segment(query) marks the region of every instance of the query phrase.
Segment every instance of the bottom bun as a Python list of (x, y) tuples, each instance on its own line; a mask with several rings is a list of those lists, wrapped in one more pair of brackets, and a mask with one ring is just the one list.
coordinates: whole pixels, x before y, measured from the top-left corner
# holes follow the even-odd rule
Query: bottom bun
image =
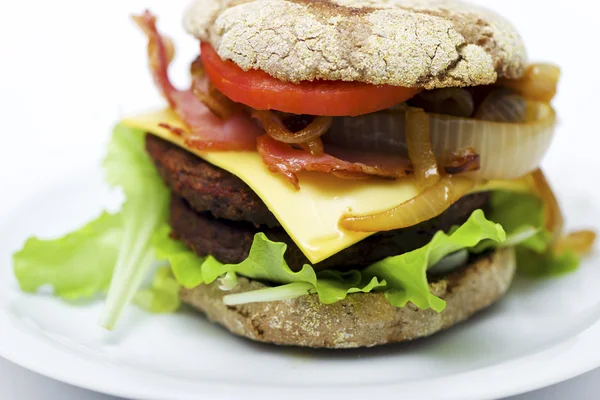
[(201, 285), (193, 289), (182, 289), (181, 296), (184, 302), (205, 313), (211, 320), (220, 324), (233, 333), (257, 341), (276, 344), (320, 348), (347, 348), (370, 347), (385, 344), (406, 341), (428, 336), (453, 326), (494, 303), (506, 293), (514, 277), (516, 266), (514, 249), (501, 249), (479, 259), (464, 267), (430, 283), (430, 291), (447, 302), (445, 310), (440, 313), (430, 310), (421, 310), (409, 303), (405, 308), (398, 308), (388, 304), (383, 293), (349, 294), (346, 299), (333, 304), (321, 304), (316, 295), (307, 295), (294, 299), (275, 302), (255, 303), (233, 306), (226, 306), (222, 300), (226, 294), (237, 293), (265, 288), (265, 284), (244, 278), (239, 278), (239, 284), (234, 290), (227, 292), (220, 290), (218, 281), (208, 285)]

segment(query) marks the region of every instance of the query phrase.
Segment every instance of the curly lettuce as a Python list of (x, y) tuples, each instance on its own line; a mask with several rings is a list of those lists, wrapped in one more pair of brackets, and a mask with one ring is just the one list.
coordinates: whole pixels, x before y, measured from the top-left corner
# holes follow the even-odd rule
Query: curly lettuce
[[(114, 130), (104, 163), (107, 181), (112, 187), (119, 187), (124, 193), (126, 199), (118, 215), (104, 214), (84, 227), (58, 239), (50, 240), (28, 239), (23, 249), (13, 255), (13, 271), (23, 291), (35, 292), (40, 286), (51, 285), (54, 289), (54, 294), (68, 300), (86, 299), (97, 294), (107, 294), (105, 307), (101, 320), (102, 325), (109, 329), (113, 328), (126, 306), (134, 299), (144, 279), (150, 273), (156, 259), (151, 243), (154, 232), (167, 221), (169, 192), (163, 183), (145, 149), (143, 132), (118, 125)], [(167, 305), (157, 305), (158, 300), (149, 300), (149, 292), (138, 296), (138, 303), (155, 310), (174, 307)], [(154, 295), (155, 299), (167, 297)]]
[(382, 260), (361, 271), (340, 272), (332, 270), (316, 272), (311, 265), (305, 264), (300, 271), (295, 272), (290, 269), (284, 258), (286, 244), (269, 240), (263, 232), (256, 234), (247, 259), (238, 264), (222, 264), (212, 257), (197, 257), (182, 243), (171, 239), (168, 235), (169, 227), (163, 227), (155, 237), (154, 243), (158, 257), (166, 261), (171, 265), (175, 278), (183, 287), (192, 288), (202, 284), (209, 284), (223, 276), (227, 276), (234, 280), (237, 275), (278, 285), (262, 290), (225, 296), (224, 301), (228, 304), (234, 304), (288, 299), (312, 293), (316, 293), (322, 303), (329, 304), (342, 300), (350, 293), (378, 291), (384, 291), (389, 303), (398, 307), (404, 307), (409, 301), (423, 309), (431, 309), (440, 312), (445, 308), (445, 302), (431, 293), (427, 279), (427, 269), (448, 255), (460, 250), (472, 247), (485, 240), (500, 242), (505, 241), (505, 233), (501, 226), (486, 219), (482, 211), (477, 209), (465, 223), (450, 234), (438, 232), (428, 245), (414, 251)]
[(120, 215), (104, 213), (97, 219), (59, 239), (51, 240), (42, 240), (35, 237), (28, 239), (22, 249), (13, 255), (13, 270), (21, 289), (25, 292), (35, 292), (43, 286), (48, 285), (52, 286), (55, 295), (69, 301), (91, 298), (99, 293), (106, 293), (110, 284), (116, 262), (123, 233), (121, 227), (122, 223)]
[(518, 271), (526, 276), (537, 277), (559, 276), (576, 270), (581, 260), (574, 252), (569, 250), (557, 254), (552, 248), (552, 234), (544, 227), (544, 205), (541, 199), (532, 194), (501, 191), (492, 193), (490, 207), (491, 205), (490, 219), (501, 224), (507, 233), (507, 240), (501, 244), (490, 242), (483, 242), (473, 250), (479, 252), (491, 248), (506, 246), (516, 246)]
[(150, 287), (141, 290), (133, 297), (133, 302), (141, 308), (153, 313), (171, 313), (177, 311), (181, 304), (179, 293), (180, 289), (180, 285), (174, 277), (169, 267), (162, 267), (157, 270)]

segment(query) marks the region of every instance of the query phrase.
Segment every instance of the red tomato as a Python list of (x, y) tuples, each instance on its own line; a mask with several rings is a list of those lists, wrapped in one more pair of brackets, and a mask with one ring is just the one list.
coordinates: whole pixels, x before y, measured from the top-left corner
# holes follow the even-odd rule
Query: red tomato
[(423, 89), (384, 85), (380, 86), (357, 82), (331, 81), (305, 81), (297, 84), (281, 81), (260, 70), (253, 70), (245, 71), (231, 61), (223, 61), (209, 43), (201, 43), (201, 59), (206, 73), (212, 84), (227, 97), (235, 101), (260, 110), (276, 110), (289, 113), (328, 116), (353, 116), (375, 112), (405, 101), (418, 93)]

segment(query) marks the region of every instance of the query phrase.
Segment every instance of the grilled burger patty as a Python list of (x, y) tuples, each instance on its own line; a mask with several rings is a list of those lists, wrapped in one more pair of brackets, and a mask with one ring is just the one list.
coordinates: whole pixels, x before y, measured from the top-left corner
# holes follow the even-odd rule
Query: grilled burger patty
[[(199, 256), (213, 255), (218, 260), (225, 263), (238, 263), (247, 258), (255, 234), (260, 231), (265, 233), (270, 240), (287, 243), (288, 247), (284, 257), (293, 270), (300, 270), (305, 263), (310, 263), (283, 228), (258, 228), (247, 222), (233, 221), (215, 218), (210, 212), (199, 213), (193, 210), (185, 199), (173, 194), (170, 209), (170, 222), (173, 237), (181, 240)], [(481, 193), (464, 197), (443, 214), (436, 218), (406, 229), (384, 232), (371, 236), (319, 263), (314, 265), (316, 270), (331, 269), (353, 269), (365, 267), (384, 258), (405, 253), (424, 246), (429, 243), (435, 233), (441, 230), (448, 231), (452, 226), (464, 223), (475, 209), (485, 208), (488, 198), (487, 194)]]
[[(173, 236), (182, 240), (199, 256), (212, 255), (223, 263), (238, 263), (246, 259), (255, 234), (260, 231), (264, 232), (270, 240), (287, 243), (286, 260), (292, 269), (299, 270), (308, 260), (277, 221), (259, 197), (239, 178), (164, 140), (152, 135), (146, 135), (146, 147), (164, 181), (173, 192), (170, 213), (170, 223), (173, 230)], [(438, 217), (409, 228), (375, 234), (315, 265), (316, 269), (340, 268), (345, 269), (364, 267), (384, 258), (408, 252), (426, 245), (438, 230), (448, 231), (452, 226), (464, 223), (473, 211), (487, 206), (490, 194), (478, 193), (464, 197)]]
[(280, 226), (280, 224), (259, 197), (240, 179), (234, 175), (205, 161), (193, 154), (181, 148), (151, 134), (146, 134), (146, 149), (156, 166), (159, 173), (169, 188), (187, 201), (193, 209), (199, 212), (209, 211), (215, 217), (235, 221), (247, 221), (257, 226), (262, 225), (270, 227)]

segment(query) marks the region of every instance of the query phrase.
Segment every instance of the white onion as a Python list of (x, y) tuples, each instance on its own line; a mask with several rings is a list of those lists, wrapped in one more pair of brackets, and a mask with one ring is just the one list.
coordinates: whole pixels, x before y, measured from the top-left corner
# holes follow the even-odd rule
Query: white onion
[(413, 168), (413, 172), (420, 187), (426, 188), (434, 185), (439, 182), (440, 176), (437, 161), (431, 145), (429, 131), (430, 125), (428, 115), (421, 109), (410, 108), (406, 112), (406, 121), (407, 143), (409, 155)]
[(434, 151), (438, 157), (442, 156), (445, 152), (472, 146), (480, 156), (481, 166), (479, 177), (486, 179), (511, 179), (520, 177), (538, 168), (552, 141), (556, 117), (554, 111), (548, 103), (538, 102), (528, 102), (527, 107), (533, 116), (531, 122), (515, 123), (484, 121), (473, 119), (465, 119), (441, 115), (430, 115), (431, 127), (431, 140)]
[(473, 98), (470, 92), (463, 88), (444, 88), (434, 90), (424, 91), (411, 100), (411, 104), (424, 108), (433, 113), (441, 113), (454, 116), (467, 118), (473, 115), (474, 109), (474, 103)]
[(386, 110), (354, 117), (344, 117), (334, 118), (332, 125), (329, 130), (322, 138), (325, 143), (330, 143), (356, 149), (360, 149), (367, 152), (390, 154), (398, 154), (407, 157), (408, 153), (405, 137), (405, 120), (404, 113), (405, 107), (400, 110)]
[(436, 264), (427, 269), (427, 273), (438, 274), (447, 273), (456, 269), (462, 266), (466, 265), (469, 258), (469, 254), (468, 250), (464, 249), (449, 255), (445, 257)]
[(500, 122), (525, 122), (527, 118), (527, 103), (525, 99), (519, 95), (506, 90), (500, 89), (491, 92), (485, 99), (479, 107), (475, 115), (475, 119)]
[[(527, 121), (522, 123), (486, 121), (470, 118), (461, 118), (438, 114), (429, 113), (431, 128), (431, 143), (438, 159), (444, 159), (449, 153), (472, 147), (480, 156), (481, 166), (479, 177), (483, 179), (511, 179), (520, 177), (533, 171), (539, 166), (552, 141), (556, 117), (554, 110), (548, 103), (527, 101), (526, 106)], [(405, 114), (401, 111), (385, 111), (359, 117), (347, 118), (336, 118), (329, 132), (322, 137), (324, 141), (361, 149), (365, 151), (380, 151), (387, 154), (396, 154), (407, 157), (405, 127)]]

